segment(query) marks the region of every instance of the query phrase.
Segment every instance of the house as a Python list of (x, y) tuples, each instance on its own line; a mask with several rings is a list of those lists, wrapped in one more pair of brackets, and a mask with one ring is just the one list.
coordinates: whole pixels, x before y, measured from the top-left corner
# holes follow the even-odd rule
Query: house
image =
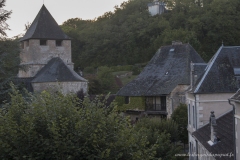
[(208, 123), (199, 129), (192, 133), (193, 137), (195, 138), (196, 146), (193, 147), (193, 146), (190, 141), (190, 147), (189, 145), (190, 151), (190, 155), (189, 159), (192, 160), (234, 160), (234, 140), (233, 136), (234, 132), (233, 121), (233, 111), (228, 112), (216, 119), (215, 115), (213, 110), (210, 115), (210, 113), (209, 112), (210, 117)]
[(236, 159), (240, 159), (240, 138), (239, 140), (240, 136), (240, 90), (239, 90), (229, 99), (229, 103), (233, 106), (234, 116), (234, 131), (235, 129), (234, 136), (234, 150), (235, 148), (234, 154), (236, 155)]
[(212, 58), (204, 69), (202, 69), (202, 74), (198, 67), (197, 75), (195, 72), (195, 67), (192, 63), (192, 71), (191, 73), (192, 85), (186, 95), (187, 96), (188, 112), (188, 120), (189, 144), (191, 152), (196, 152), (197, 146), (198, 145), (196, 139), (193, 135), (194, 132), (206, 125), (209, 121), (209, 115), (210, 111), (214, 111), (216, 118), (218, 118), (231, 111), (234, 108), (229, 104), (228, 99), (239, 89), (240, 63), (240, 46), (221, 46)]
[(172, 43), (172, 45), (164, 46), (159, 49), (150, 61), (139, 75), (132, 81), (119, 90), (117, 94), (117, 102), (121, 96), (122, 100), (120, 106), (121, 107), (125, 108), (130, 115), (136, 115), (132, 117), (134, 118), (138, 117), (142, 115), (156, 115), (166, 117), (166, 116), (170, 117), (174, 109), (181, 103), (185, 103), (185, 92), (189, 87), (191, 82), (190, 77), (190, 66), (191, 62), (201, 64), (205, 62), (203, 60), (190, 44), (183, 44), (177, 41)]
[(54, 90), (52, 91), (60, 90), (64, 94), (72, 92), (75, 93), (81, 90), (86, 94), (88, 89), (88, 84), (87, 80), (80, 76), (73, 70), (74, 66), (72, 62), (71, 53), (71, 38), (66, 35), (61, 29), (56, 22), (45, 6), (43, 5), (36, 17), (24, 36), (20, 40), (22, 48), (22, 52), (20, 54), (21, 66), (24, 66), (19, 69), (18, 78), (18, 82), (22, 82), (26, 84), (27, 88), (31, 91), (39, 92), (45, 90)]
[(149, 13), (153, 16), (155, 15), (159, 15), (165, 12), (166, 11), (165, 4), (164, 2), (160, 2), (157, 0), (152, 1), (154, 2), (148, 3), (148, 9)]

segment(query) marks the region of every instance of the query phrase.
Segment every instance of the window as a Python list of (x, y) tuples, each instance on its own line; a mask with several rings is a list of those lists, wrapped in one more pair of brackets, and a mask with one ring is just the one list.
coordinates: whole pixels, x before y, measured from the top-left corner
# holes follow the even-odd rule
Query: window
[(47, 44), (47, 40), (40, 40), (40, 45), (42, 46), (46, 46)]
[(193, 107), (193, 126), (195, 129), (195, 117), (194, 113), (195, 109), (194, 111), (194, 105)]
[(125, 104), (129, 104), (129, 96), (126, 96), (125, 99)]
[(191, 124), (191, 119), (190, 112), (191, 114), (190, 109), (190, 103), (188, 106), (188, 116), (189, 124)]
[(193, 127), (196, 128), (197, 128), (197, 116), (196, 112), (197, 114), (196, 107), (196, 106), (191, 107), (193, 108), (193, 113), (192, 111), (193, 115)]
[(62, 40), (56, 40), (56, 46), (62, 46)]
[(162, 96), (158, 97), (146, 97), (146, 109), (149, 111), (166, 111), (166, 96)]

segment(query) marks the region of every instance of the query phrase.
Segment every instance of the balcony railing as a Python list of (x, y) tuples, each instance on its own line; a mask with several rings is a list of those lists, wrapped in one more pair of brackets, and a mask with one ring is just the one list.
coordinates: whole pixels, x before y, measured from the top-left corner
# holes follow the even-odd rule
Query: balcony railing
[(166, 104), (146, 104), (146, 110), (149, 111), (166, 111)]

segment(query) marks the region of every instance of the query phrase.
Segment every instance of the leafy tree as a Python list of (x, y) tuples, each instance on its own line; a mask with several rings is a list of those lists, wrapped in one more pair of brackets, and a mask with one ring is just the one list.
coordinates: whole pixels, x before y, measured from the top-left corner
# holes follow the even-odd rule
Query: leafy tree
[(1, 14), (0, 15), (0, 33), (2, 36), (6, 36), (6, 32), (4, 31), (9, 30), (9, 27), (7, 23), (6, 22), (7, 19), (11, 17), (10, 16), (12, 12), (10, 11), (4, 10), (3, 8), (5, 5), (6, 0), (2, 0), (0, 3)]
[(184, 144), (184, 150), (185, 148), (185, 144), (189, 143), (188, 142), (188, 133), (187, 129), (188, 121), (188, 112), (187, 105), (185, 104), (180, 104), (174, 111), (171, 116), (174, 121), (178, 124), (178, 129), (179, 137), (180, 141)]
[[(146, 118), (139, 120), (135, 126), (135, 130), (138, 132), (140, 130), (144, 128), (148, 130), (148, 136), (149, 144), (153, 144), (157, 142), (155, 141), (158, 140), (157, 143), (159, 144), (156, 150), (156, 156), (154, 157), (161, 157), (162, 159), (163, 160), (167, 160), (172, 159), (170, 160), (184, 159), (181, 157), (176, 157), (175, 155), (176, 153), (180, 153), (181, 148), (175, 145), (173, 142), (177, 141), (178, 137), (178, 126), (174, 121), (170, 119), (150, 118)], [(160, 139), (158, 138), (161, 137)]]
[[(140, 159), (148, 160), (159, 159), (167, 160), (168, 159), (176, 159), (179, 157), (174, 157), (175, 153), (178, 153), (179, 149), (172, 144), (170, 140), (171, 135), (167, 133), (172, 129), (168, 129), (166, 126), (172, 128), (173, 124), (164, 121), (159, 125), (153, 120), (147, 119), (134, 126), (130, 125), (130, 119), (122, 116), (117, 112), (115, 104), (105, 105), (104, 101), (97, 99), (90, 101), (86, 99), (82, 102), (74, 95), (64, 95), (59, 92), (52, 94), (45, 91), (34, 95), (26, 92), (24, 96), (17, 90), (13, 86), (11, 96), (11, 102), (4, 105), (0, 112), (0, 158), (4, 160), (7, 159), (58, 159), (62, 160), (69, 159), (127, 159), (131, 160)], [(167, 132), (162, 132), (163, 125)], [(150, 126), (146, 124), (142, 122), (147, 122)], [(154, 122), (153, 126), (151, 122)]]
[(0, 39), (0, 107), (3, 102), (3, 101), (11, 99), (8, 93), (10, 90), (9, 82), (13, 81), (16, 76), (18, 72), (20, 60), (19, 55), (19, 45), (18, 40), (4, 39)]

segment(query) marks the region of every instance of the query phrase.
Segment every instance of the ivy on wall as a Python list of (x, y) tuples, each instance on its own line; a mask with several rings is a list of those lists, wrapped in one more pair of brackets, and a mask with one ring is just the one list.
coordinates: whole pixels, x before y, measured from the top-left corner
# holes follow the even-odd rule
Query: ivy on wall
[(117, 96), (115, 99), (115, 100), (118, 105), (118, 109), (119, 111), (134, 110), (145, 110), (145, 97), (129, 97), (130, 99), (128, 104), (125, 104), (125, 97), (123, 96)]

